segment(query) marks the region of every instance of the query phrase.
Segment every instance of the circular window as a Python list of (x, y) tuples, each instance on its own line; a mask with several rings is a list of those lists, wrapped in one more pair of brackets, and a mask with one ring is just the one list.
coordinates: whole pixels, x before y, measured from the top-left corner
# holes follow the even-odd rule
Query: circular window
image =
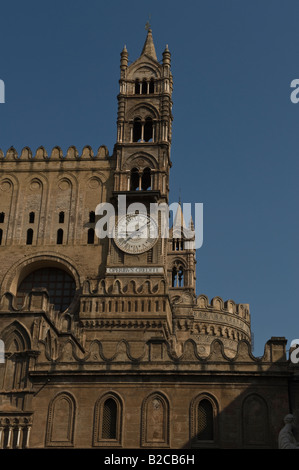
[(42, 268), (34, 271), (27, 276), (19, 285), (17, 295), (17, 301), (18, 307), (22, 307), (26, 295), (31, 292), (35, 288), (43, 288), (47, 289), (51, 303), (55, 305), (55, 310), (60, 311), (64, 311), (71, 303), (74, 297), (76, 289), (75, 282), (74, 280), (66, 271), (52, 267), (48, 268)]

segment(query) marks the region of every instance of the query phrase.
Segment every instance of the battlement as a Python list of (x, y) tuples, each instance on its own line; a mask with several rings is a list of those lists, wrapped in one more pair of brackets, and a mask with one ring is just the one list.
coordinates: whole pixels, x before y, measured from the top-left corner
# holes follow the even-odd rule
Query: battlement
[(202, 294), (198, 296), (196, 304), (199, 309), (207, 309), (215, 312), (232, 314), (236, 315), (240, 317), (245, 321), (250, 322), (250, 315), (249, 304), (242, 304), (244, 303), (237, 304), (231, 299), (224, 301), (221, 297), (217, 297), (217, 296), (212, 299), (210, 303), (208, 297)]
[(109, 151), (105, 145), (100, 146), (96, 153), (89, 145), (83, 147), (81, 154), (75, 146), (70, 146), (67, 150), (65, 156), (62, 150), (58, 145), (52, 148), (50, 155), (43, 146), (38, 147), (35, 153), (28, 147), (23, 148), (19, 155), (17, 151), (13, 146), (7, 150), (6, 155), (0, 148), (0, 163), (8, 161), (13, 162), (14, 161), (18, 163), (22, 161), (49, 161), (82, 160), (107, 159), (109, 156)]

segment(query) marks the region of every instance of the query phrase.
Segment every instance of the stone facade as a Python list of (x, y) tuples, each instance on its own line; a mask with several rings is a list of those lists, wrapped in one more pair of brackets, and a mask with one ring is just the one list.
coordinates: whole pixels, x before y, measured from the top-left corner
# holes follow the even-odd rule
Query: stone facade
[(125, 196), (127, 205), (142, 202), (149, 212), (152, 203), (167, 204), (171, 163), (170, 154), (172, 131), (172, 91), (171, 56), (167, 46), (159, 63), (157, 57), (150, 29), (140, 57), (129, 66), (126, 47), (121, 54), (117, 125), (117, 139), (112, 156), (103, 145), (95, 152), (87, 145), (80, 155), (75, 147), (70, 147), (65, 156), (59, 147), (54, 148), (49, 156), (42, 146), (34, 153), (25, 147), (19, 156), (13, 147), (0, 156), (0, 336), (5, 349), (5, 361), (0, 364), (0, 448), (174, 448), (276, 448), (278, 435), (285, 415), (291, 411), (298, 417), (299, 401), (298, 369), (286, 357), (286, 338), (272, 338), (266, 343), (263, 357), (255, 358), (251, 351), (250, 305), (196, 294), (195, 253), (192, 220), (186, 231), (180, 204), (168, 239), (159, 234), (150, 249), (131, 252), (126, 243), (123, 247), (112, 238), (98, 238), (96, 228), (101, 216), (96, 209), (102, 202), (110, 202), (115, 209), (117, 223), (121, 222), (118, 201)]

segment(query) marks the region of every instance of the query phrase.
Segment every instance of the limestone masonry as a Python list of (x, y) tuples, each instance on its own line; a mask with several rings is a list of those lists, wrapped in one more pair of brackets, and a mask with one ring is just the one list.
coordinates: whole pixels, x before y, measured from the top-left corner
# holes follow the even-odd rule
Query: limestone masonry
[(171, 55), (166, 45), (160, 62), (157, 58), (150, 28), (140, 57), (129, 65), (126, 46), (121, 53), (117, 124), (117, 137), (112, 156), (104, 145), (94, 151), (86, 145), (81, 152), (71, 145), (64, 156), (59, 147), (54, 147), (49, 155), (42, 146), (34, 152), (26, 146), (19, 155), (13, 147), (0, 155), (0, 338), (4, 343), (5, 360), (0, 366), (0, 448), (168, 448), (276, 448), (278, 436), (285, 415), (291, 412), (299, 419), (299, 394), (298, 367), (291, 363), (286, 353), (286, 338), (274, 337), (266, 343), (263, 357), (254, 357), (251, 351), (250, 305), (196, 294), (196, 253), (191, 221), (188, 237), (183, 230), (184, 222), (180, 204), (176, 216), (181, 216), (182, 230), (174, 233), (171, 227), (169, 239), (158, 236), (149, 244), (139, 236), (134, 253), (129, 251), (135, 237), (115, 239), (97, 237), (95, 231), (99, 216), (94, 212), (100, 202), (110, 202), (117, 209), (118, 196), (126, 196), (127, 204), (142, 202), (149, 211), (151, 203), (168, 203), (171, 160), (173, 80), (171, 70)]

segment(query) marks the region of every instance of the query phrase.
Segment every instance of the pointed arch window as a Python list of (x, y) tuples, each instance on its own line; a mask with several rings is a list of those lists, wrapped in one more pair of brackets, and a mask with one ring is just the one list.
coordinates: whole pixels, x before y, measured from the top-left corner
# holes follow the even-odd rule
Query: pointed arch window
[(152, 175), (150, 167), (146, 167), (142, 172), (137, 169), (138, 168), (134, 168), (131, 170), (130, 181), (130, 190), (132, 191), (143, 190), (141, 191), (151, 190), (152, 184)]
[(178, 265), (180, 266), (174, 266), (172, 270), (172, 287), (177, 288), (184, 287), (184, 270), (182, 265)]
[(119, 397), (115, 393), (110, 393), (97, 401), (95, 408), (94, 430), (93, 435), (93, 446), (121, 446), (122, 440), (122, 403)]
[(143, 402), (141, 419), (142, 423), (142, 447), (169, 447), (169, 405), (168, 400), (160, 393), (158, 392), (151, 395)]
[(266, 448), (269, 444), (269, 416), (267, 404), (263, 398), (257, 394), (251, 394), (245, 398), (242, 411), (243, 435), (243, 444), (245, 448)]
[(108, 398), (104, 403), (103, 409), (102, 430), (102, 438), (105, 439), (116, 439), (117, 431), (117, 406), (115, 400), (111, 398)]
[(218, 441), (218, 407), (213, 397), (208, 394), (203, 394), (194, 399), (191, 404), (190, 411), (190, 430), (191, 446), (194, 447), (208, 448), (216, 446)]
[(27, 385), (27, 376), (28, 358), (25, 353), (31, 349), (31, 341), (28, 333), (22, 325), (17, 322), (14, 322), (1, 334), (5, 345), (5, 351), (8, 355), (6, 360), (4, 369), (0, 370), (0, 387), (7, 391), (10, 391), (14, 389), (19, 390), (25, 388)]
[(138, 117), (134, 118), (133, 123), (133, 130), (131, 139), (135, 142), (153, 142), (155, 139), (155, 130), (154, 123), (152, 117), (148, 116), (145, 120), (142, 120)]
[(49, 406), (48, 415), (46, 435), (46, 446), (57, 447), (72, 447), (74, 444), (74, 432), (76, 413), (76, 405), (75, 400), (71, 394), (67, 392), (61, 392), (53, 399)]
[(204, 399), (199, 402), (198, 406), (197, 423), (197, 439), (200, 440), (213, 441), (214, 437), (213, 414), (213, 408), (211, 403), (208, 399)]

